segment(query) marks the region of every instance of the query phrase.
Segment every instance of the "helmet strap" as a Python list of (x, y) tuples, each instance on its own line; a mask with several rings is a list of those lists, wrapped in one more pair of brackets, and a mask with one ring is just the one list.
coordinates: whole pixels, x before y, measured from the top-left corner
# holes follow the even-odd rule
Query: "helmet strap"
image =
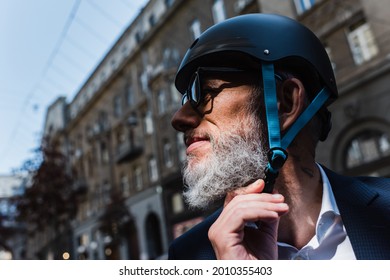
[(263, 192), (271, 193), (280, 169), (284, 164), (288, 157), (287, 148), (299, 132), (312, 118), (322, 106), (323, 106), (330, 95), (330, 91), (325, 88), (321, 90), (310, 104), (294, 123), (281, 140), (281, 136), (277, 103), (276, 84), (275, 79), (274, 66), (272, 62), (268, 62), (262, 61), (262, 70), (264, 94), (268, 132), (269, 145), (270, 149), (268, 153), (268, 164), (264, 172), (265, 187)]
[(287, 148), (299, 132), (313, 117), (325, 103), (328, 99), (330, 95), (330, 91), (324, 87), (316, 96), (313, 100), (309, 105), (293, 124), (287, 132), (283, 137), (281, 142), (281, 146)]
[(272, 193), (273, 187), (276, 179), (279, 173), (279, 170), (287, 159), (287, 152), (282, 148), (281, 143), (279, 119), (278, 113), (276, 89), (276, 84), (274, 76), (274, 67), (273, 63), (262, 61), (262, 68), (263, 84), (265, 105), (268, 130), (268, 137), (270, 149), (268, 153), (268, 164), (264, 171), (265, 177), (264, 176), (265, 186), (263, 192)]

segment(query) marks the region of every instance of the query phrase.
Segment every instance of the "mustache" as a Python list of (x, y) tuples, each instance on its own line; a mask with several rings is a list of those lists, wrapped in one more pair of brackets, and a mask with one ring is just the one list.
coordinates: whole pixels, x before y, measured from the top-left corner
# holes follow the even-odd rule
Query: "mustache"
[(183, 142), (187, 144), (189, 140), (189, 139), (200, 138), (208, 139), (212, 142), (214, 142), (214, 138), (212, 134), (206, 131), (202, 130), (187, 130), (183, 135)]

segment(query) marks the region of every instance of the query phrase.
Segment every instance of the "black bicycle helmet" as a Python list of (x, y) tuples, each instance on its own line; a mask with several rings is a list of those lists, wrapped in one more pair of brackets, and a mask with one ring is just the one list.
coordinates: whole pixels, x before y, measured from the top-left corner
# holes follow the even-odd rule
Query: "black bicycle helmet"
[[(274, 62), (286, 58), (300, 58), (311, 64), (317, 71), (323, 83), (328, 87), (331, 92), (330, 102), (338, 97), (338, 92), (332, 66), (326, 51), (321, 42), (312, 31), (298, 22), (285, 16), (272, 14), (247, 14), (228, 19), (207, 29), (199, 38), (195, 40), (183, 58), (178, 70), (175, 80), (176, 87), (182, 94), (186, 89), (191, 77), (198, 67), (204, 63), (208, 57), (219, 56), (223, 57), (223, 52), (239, 52), (250, 56), (261, 61)], [(224, 56), (225, 60), (230, 58)]]

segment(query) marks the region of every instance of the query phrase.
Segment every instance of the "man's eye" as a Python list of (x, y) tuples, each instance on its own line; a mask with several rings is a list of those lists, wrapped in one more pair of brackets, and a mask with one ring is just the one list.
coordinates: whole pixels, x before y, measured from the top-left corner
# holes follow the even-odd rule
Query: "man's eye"
[(216, 89), (207, 88), (203, 90), (202, 91), (202, 98), (201, 103), (205, 104), (206, 103), (216, 96), (217, 95), (219, 91), (215, 90)]

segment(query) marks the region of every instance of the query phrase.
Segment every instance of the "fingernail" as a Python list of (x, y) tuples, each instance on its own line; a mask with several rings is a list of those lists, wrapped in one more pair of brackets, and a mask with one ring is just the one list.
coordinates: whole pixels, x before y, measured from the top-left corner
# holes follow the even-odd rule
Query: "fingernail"
[(288, 205), (285, 203), (280, 203), (279, 206), (280, 209), (288, 209)]

